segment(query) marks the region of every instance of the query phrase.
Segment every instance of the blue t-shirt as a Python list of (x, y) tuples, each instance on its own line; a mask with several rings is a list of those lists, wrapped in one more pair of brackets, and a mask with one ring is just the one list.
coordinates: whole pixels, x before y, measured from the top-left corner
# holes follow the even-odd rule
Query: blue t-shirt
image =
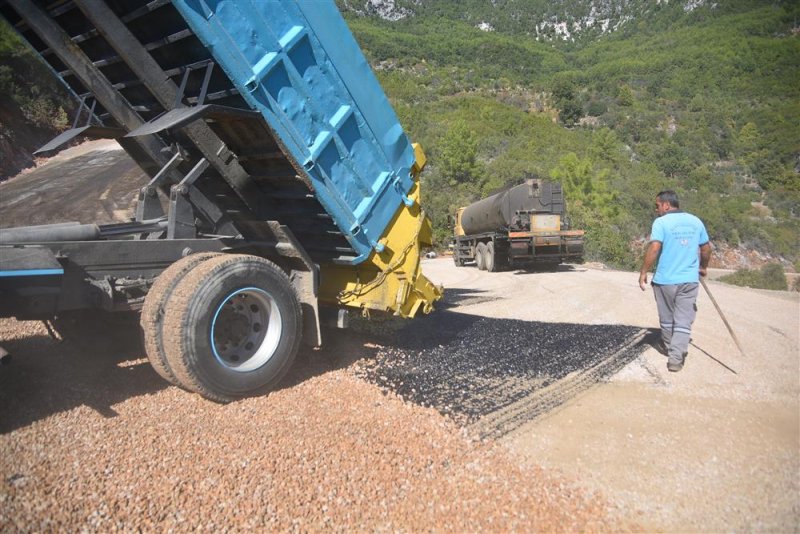
[(698, 247), (707, 243), (709, 239), (704, 225), (700, 219), (693, 215), (678, 211), (673, 211), (656, 218), (652, 226), (650, 241), (661, 241), (662, 246), (653, 283), (663, 285), (668, 285), (686, 283), (697, 283), (699, 279), (699, 254)]

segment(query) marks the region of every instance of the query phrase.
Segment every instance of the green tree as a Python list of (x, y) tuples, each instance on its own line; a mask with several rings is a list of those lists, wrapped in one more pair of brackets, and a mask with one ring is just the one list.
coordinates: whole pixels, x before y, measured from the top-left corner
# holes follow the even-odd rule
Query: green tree
[(656, 153), (656, 164), (661, 171), (667, 176), (672, 178), (686, 173), (690, 167), (690, 163), (684, 149), (674, 142), (670, 142), (661, 146)]
[(766, 190), (789, 191), (800, 192), (800, 176), (795, 172), (786, 168), (774, 159), (765, 157), (763, 159), (756, 161), (752, 167), (753, 172), (760, 186)]
[(748, 122), (740, 130), (737, 137), (737, 148), (740, 154), (741, 161), (746, 165), (751, 166), (758, 157), (761, 141), (761, 136), (756, 125), (752, 122)]
[(451, 186), (479, 182), (483, 177), (483, 168), (477, 159), (478, 137), (475, 131), (471, 130), (464, 119), (459, 118), (446, 132), (439, 148), (438, 162), (442, 175)]
[(568, 100), (562, 101), (560, 105), (559, 118), (561, 122), (568, 126), (573, 126), (580, 120), (583, 115), (583, 108), (579, 100), (574, 98)]
[(607, 112), (608, 108), (607, 104), (601, 100), (591, 100), (587, 106), (586, 115), (593, 117), (598, 117), (602, 115)]
[(577, 95), (575, 85), (573, 81), (563, 77), (556, 80), (553, 85), (552, 90), (555, 105), (559, 112), (559, 118), (561, 122), (568, 126), (574, 125), (583, 115), (583, 107)]
[(608, 128), (602, 128), (592, 134), (592, 142), (589, 149), (590, 155), (596, 160), (610, 162), (615, 162), (619, 157), (621, 147), (616, 133)]
[(597, 174), (593, 168), (591, 160), (579, 158), (573, 151), (560, 158), (558, 165), (550, 173), (553, 178), (561, 183), (565, 196), (575, 208), (584, 210), (603, 217), (612, 217), (617, 213), (617, 209), (613, 202), (614, 196), (608, 185), (608, 170), (602, 170)]
[(619, 90), (617, 98), (617, 103), (621, 106), (629, 107), (633, 105), (634, 99), (633, 92), (631, 88), (626, 84), (619, 87)]

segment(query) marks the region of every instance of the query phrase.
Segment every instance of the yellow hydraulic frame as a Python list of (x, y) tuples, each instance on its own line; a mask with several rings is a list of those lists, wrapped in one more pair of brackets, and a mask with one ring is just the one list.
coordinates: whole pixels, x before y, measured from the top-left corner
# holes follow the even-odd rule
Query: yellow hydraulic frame
[(433, 303), (442, 296), (442, 288), (431, 283), (421, 272), (420, 261), (422, 249), (432, 245), (432, 230), (430, 221), (420, 204), (420, 193), (419, 176), (426, 163), (426, 158), (419, 144), (414, 144), (415, 164), (412, 169), (413, 187), (407, 196), (413, 201), (410, 206), (403, 204), (393, 218), (379, 242), (384, 247), (381, 252), (374, 251), (367, 260), (356, 266), (322, 265), (320, 273), (320, 300), (325, 303), (344, 305), (361, 309), (363, 314), (368, 315), (370, 310), (386, 311), (402, 317), (413, 317), (421, 308), (424, 313), (429, 313), (433, 308)]

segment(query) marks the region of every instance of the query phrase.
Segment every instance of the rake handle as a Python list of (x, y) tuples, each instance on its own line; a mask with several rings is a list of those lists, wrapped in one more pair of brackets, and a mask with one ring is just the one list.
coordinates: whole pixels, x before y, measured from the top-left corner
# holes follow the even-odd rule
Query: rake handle
[(703, 277), (700, 277), (700, 282), (718, 313), (730, 334), (737, 347), (742, 355), (746, 357), (745, 353), (738, 339), (730, 325), (713, 295), (709, 289)]

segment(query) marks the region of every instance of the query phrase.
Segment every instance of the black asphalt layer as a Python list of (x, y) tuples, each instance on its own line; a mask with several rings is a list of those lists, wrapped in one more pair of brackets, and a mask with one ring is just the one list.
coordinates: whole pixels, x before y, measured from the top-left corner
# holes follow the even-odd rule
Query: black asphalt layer
[[(384, 334), (380, 341), (382, 347), (363, 369), (367, 379), (411, 402), (432, 407), (464, 426), (479, 425), (482, 420), (492, 420), (488, 427), (482, 424), (481, 434), (500, 435), (510, 432), (520, 425), (555, 408), (592, 385), (605, 379), (634, 359), (650, 345), (642, 328), (624, 325), (552, 323), (481, 317), (445, 309), (414, 320), (392, 334)], [(451, 294), (449, 303), (446, 295), (445, 306), (454, 304)], [(460, 302), (473, 298), (467, 295)]]

